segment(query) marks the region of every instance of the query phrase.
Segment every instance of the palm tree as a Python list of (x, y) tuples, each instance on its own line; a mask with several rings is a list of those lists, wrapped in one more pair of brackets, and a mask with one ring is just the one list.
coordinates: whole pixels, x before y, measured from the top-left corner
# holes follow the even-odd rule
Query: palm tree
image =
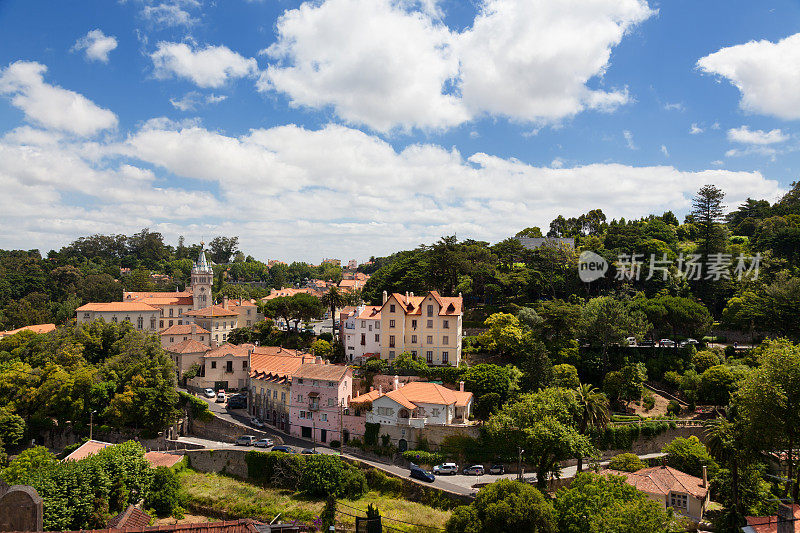
[(732, 494), (734, 502), (734, 515), (733, 520), (737, 525), (744, 516), (744, 512), (741, 504), (739, 470), (742, 448), (742, 444), (737, 437), (737, 432), (734, 424), (725, 418), (720, 417), (713, 420), (709, 420), (704, 423), (704, 431), (706, 438), (706, 445), (712, 457), (721, 464), (729, 466), (732, 478)]
[(335, 316), (336, 309), (345, 306), (345, 298), (336, 286), (331, 286), (328, 292), (322, 296), (322, 303), (330, 308), (332, 325), (332, 333), (334, 340), (336, 339)]
[[(581, 384), (573, 390), (579, 409), (578, 418), (579, 430), (581, 434), (586, 435), (590, 428), (604, 428), (608, 423), (610, 419), (609, 404), (607, 397), (595, 387), (590, 384)], [(583, 456), (577, 458), (577, 472), (582, 471), (583, 463)]]

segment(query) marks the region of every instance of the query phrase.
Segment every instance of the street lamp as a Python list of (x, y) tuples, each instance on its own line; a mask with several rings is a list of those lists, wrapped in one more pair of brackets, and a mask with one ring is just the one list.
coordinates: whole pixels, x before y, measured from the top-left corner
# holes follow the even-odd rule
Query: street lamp
[(96, 412), (96, 410), (92, 410), (90, 413), (90, 436), (89, 440), (93, 440), (93, 416)]

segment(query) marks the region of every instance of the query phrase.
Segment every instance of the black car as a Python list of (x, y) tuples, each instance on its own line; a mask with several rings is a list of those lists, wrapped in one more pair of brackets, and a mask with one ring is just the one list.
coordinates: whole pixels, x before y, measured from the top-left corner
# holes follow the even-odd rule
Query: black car
[(273, 452), (296, 453), (293, 449), (288, 446), (284, 445), (277, 445), (279, 446), (274, 446), (272, 449)]
[(308, 455), (315, 454), (319, 454), (322, 452), (320, 452), (315, 449), (311, 448), (306, 448), (308, 449), (303, 449), (301, 452), (301, 454)]
[(432, 473), (428, 472), (417, 466), (412, 464), (410, 471), (410, 477), (418, 480), (427, 482), (431, 482), (435, 481), (435, 477)]

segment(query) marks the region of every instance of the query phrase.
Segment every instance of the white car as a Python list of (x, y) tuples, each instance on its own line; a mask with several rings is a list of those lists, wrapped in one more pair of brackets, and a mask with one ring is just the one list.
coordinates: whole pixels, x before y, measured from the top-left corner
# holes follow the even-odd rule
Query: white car
[(661, 339), (659, 342), (659, 346), (662, 347), (675, 347), (675, 342), (669, 339)]
[(273, 446), (274, 444), (273, 440), (268, 438), (262, 438), (254, 443), (254, 447), (268, 448)]
[(250, 424), (256, 427), (260, 428), (264, 427), (264, 423), (257, 418), (254, 417), (250, 419)]
[(212, 399), (216, 397), (216, 394), (213, 389), (209, 388), (205, 388), (207, 389), (204, 389), (204, 393), (205, 397), (210, 398)]
[(445, 463), (438, 465), (434, 466), (433, 471), (434, 475), (452, 475), (458, 473), (458, 466), (454, 463)]
[(626, 338), (627, 345), (630, 347), (634, 347), (637, 346), (637, 341), (635, 337), (630, 337)]

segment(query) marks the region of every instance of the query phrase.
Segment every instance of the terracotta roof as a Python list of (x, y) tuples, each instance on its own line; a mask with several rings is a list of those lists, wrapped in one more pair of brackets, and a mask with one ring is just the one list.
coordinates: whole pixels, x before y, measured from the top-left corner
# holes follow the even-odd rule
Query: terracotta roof
[[(180, 324), (171, 326), (160, 333), (162, 335), (186, 335), (192, 333), (192, 324)], [(209, 334), (209, 331), (199, 326), (200, 325), (195, 325), (195, 333), (200, 334)]]
[(127, 509), (121, 513), (110, 519), (107, 525), (110, 528), (120, 529), (121, 528), (140, 528), (150, 525), (151, 517), (146, 513), (134, 505), (129, 505)]
[(183, 459), (184, 455), (171, 454), (155, 451), (150, 451), (145, 453), (144, 457), (148, 462), (152, 468), (164, 466), (169, 468), (177, 464)]
[(399, 304), (406, 314), (415, 315), (422, 315), (422, 306), (425, 299), (430, 296), (440, 305), (438, 316), (456, 316), (462, 314), (463, 299), (460, 297), (441, 297), (437, 291), (432, 291), (424, 296), (409, 296), (407, 299), (405, 295), (398, 293), (394, 293), (391, 295)]
[(226, 343), (221, 346), (215, 348), (204, 355), (204, 357), (224, 357), (228, 355), (232, 355), (236, 357), (248, 357), (255, 347), (253, 344), (245, 343), (246, 344), (237, 345)]
[(88, 529), (72, 532), (65, 531), (60, 533), (142, 533), (155, 532), (206, 533), (260, 533), (264, 530), (264, 524), (248, 519), (226, 521), (190, 523), (178, 524), (164, 524), (156, 526), (115, 528), (101, 529)]
[(365, 319), (380, 320), (381, 316), (381, 306), (365, 306), (361, 313), (356, 319)]
[(192, 297), (149, 297), (138, 299), (133, 301), (144, 303), (155, 307), (172, 306), (178, 305), (192, 307), (194, 302)]
[(123, 294), (123, 301), (128, 300), (136, 300), (146, 298), (160, 298), (175, 297), (179, 298), (184, 297), (193, 298), (193, 295), (191, 291), (169, 292), (164, 291), (162, 292), (139, 292), (125, 291)]
[(26, 326), (12, 330), (4, 331), (0, 331), (0, 337), (12, 335), (24, 331), (30, 331), (37, 334), (42, 334), (51, 332), (56, 329), (56, 324), (39, 324), (37, 325), (32, 325)]
[(308, 362), (301, 365), (297, 371), (293, 374), (293, 378), (315, 379), (333, 381), (340, 381), (351, 369), (345, 365), (320, 364), (312, 362)]
[(313, 290), (309, 288), (303, 288), (299, 289), (291, 288), (284, 288), (280, 289), (272, 289), (269, 295), (261, 299), (263, 301), (269, 300), (280, 297), (290, 297), (295, 295), (299, 293), (314, 294)]
[[(747, 525), (756, 533), (777, 533), (778, 529), (777, 515), (771, 516), (763, 516), (759, 517), (751, 516), (746, 516)], [(800, 505), (796, 504), (792, 504), (793, 516), (795, 520), (800, 520)]]
[(464, 406), (472, 399), (472, 392), (461, 392), (452, 390), (435, 383), (425, 382), (411, 382), (397, 389), (385, 394), (392, 399), (407, 406), (401, 399), (414, 405), (423, 404), (449, 405)]
[(209, 351), (210, 347), (193, 339), (188, 339), (182, 342), (169, 346), (166, 350), (173, 353), (185, 354), (188, 353), (200, 353)]
[(255, 351), (250, 355), (250, 376), (255, 379), (263, 379), (271, 381), (290, 381), (291, 377), (300, 367), (303, 363), (302, 358), (293, 350), (282, 349), (280, 353), (259, 353)]
[(353, 404), (370, 403), (381, 396), (383, 396), (379, 389), (374, 389), (368, 392), (351, 399), (350, 403)]
[(418, 407), (401, 393), (398, 389), (382, 395), (391, 399), (397, 403), (411, 410), (415, 409)]
[(113, 445), (114, 444), (93, 440), (88, 440), (66, 457), (63, 461), (78, 461), (96, 453), (105, 448)]
[(187, 316), (191, 316), (207, 318), (229, 316), (237, 316), (236, 312), (226, 309), (220, 305), (213, 305), (198, 310), (194, 310), (183, 313)]
[(102, 312), (123, 312), (158, 311), (158, 309), (145, 303), (138, 301), (124, 301), (124, 302), (90, 303), (83, 305), (75, 310), (79, 312), (89, 311)]
[(658, 466), (642, 469), (631, 473), (612, 470), (608, 470), (603, 473), (625, 476), (627, 482), (643, 492), (662, 496), (667, 495), (671, 492), (678, 492), (687, 493), (699, 499), (704, 499), (708, 492), (708, 487), (702, 487), (702, 479), (690, 475), (668, 466)]

